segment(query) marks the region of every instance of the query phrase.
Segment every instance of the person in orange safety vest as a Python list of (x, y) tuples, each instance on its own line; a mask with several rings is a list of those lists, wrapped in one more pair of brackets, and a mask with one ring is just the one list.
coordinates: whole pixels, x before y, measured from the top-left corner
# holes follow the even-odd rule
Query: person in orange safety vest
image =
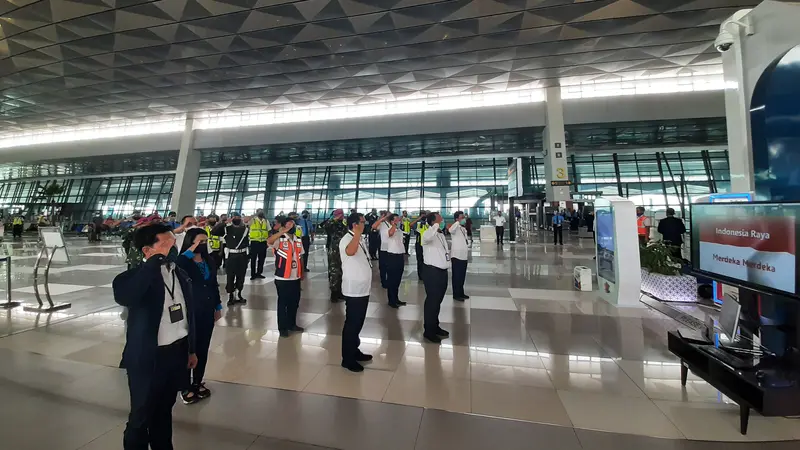
[(267, 243), (275, 252), (275, 284), (278, 296), (278, 328), (281, 337), (288, 337), (290, 332), (303, 332), (304, 328), (297, 326), (296, 319), (301, 293), (301, 280), (303, 273), (303, 266), (302, 257), (304, 250), (301, 239), (297, 237), (295, 233), (296, 229), (294, 221), (290, 217), (282, 216), (280, 220), (281, 228), (274, 234), (268, 238)]
[(637, 223), (637, 231), (639, 242), (641, 246), (646, 246), (649, 241), (650, 234), (650, 230), (652, 226), (650, 218), (645, 215), (645, 207), (636, 207)]

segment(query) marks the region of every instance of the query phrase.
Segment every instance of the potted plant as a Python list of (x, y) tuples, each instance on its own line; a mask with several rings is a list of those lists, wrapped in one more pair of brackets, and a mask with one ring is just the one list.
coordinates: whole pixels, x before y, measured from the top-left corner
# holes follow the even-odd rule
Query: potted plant
[(640, 256), (642, 276), (641, 290), (645, 293), (658, 300), (680, 302), (697, 302), (697, 281), (694, 277), (681, 274), (682, 261), (674, 256), (671, 248), (662, 242), (654, 242), (640, 248)]

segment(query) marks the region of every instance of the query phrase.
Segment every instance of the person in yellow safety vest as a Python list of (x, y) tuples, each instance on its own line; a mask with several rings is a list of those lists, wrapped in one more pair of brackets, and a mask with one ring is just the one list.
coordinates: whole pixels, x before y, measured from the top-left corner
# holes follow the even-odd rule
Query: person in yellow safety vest
[(652, 227), (650, 218), (645, 215), (645, 207), (636, 207), (637, 223), (637, 232), (640, 246), (646, 246), (649, 241), (650, 231), (651, 227)]
[(407, 210), (402, 211), (402, 216), (401, 223), (403, 235), (403, 242), (406, 255), (410, 255), (409, 251), (409, 247), (411, 234), (411, 220), (408, 216)]
[(423, 218), (429, 213), (423, 209), (417, 219), (415, 219), (416, 225), (416, 231), (415, 248), (417, 263), (418, 280), (423, 280), (424, 265), (425, 266), (423, 255), (422, 236), (429, 227), (425, 220), (419, 220)]
[(23, 232), (24, 220), (21, 215), (16, 215), (13, 220), (12, 225), (12, 234), (14, 238), (21, 237)]
[(222, 264), (222, 241), (221, 236), (212, 233), (220, 219), (215, 214), (211, 214), (206, 219), (206, 224), (204, 228), (208, 236), (209, 259), (215, 265), (215, 269), (218, 270)]
[(263, 270), (267, 252), (267, 240), (269, 236), (270, 226), (269, 221), (265, 219), (265, 214), (262, 208), (256, 211), (256, 217), (251, 218), (249, 222), (250, 258), (251, 275), (250, 280), (260, 279), (264, 279)]

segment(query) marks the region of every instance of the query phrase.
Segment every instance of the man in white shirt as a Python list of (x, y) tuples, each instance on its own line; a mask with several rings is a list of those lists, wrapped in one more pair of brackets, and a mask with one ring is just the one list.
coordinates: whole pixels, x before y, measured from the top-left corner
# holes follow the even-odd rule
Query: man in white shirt
[(431, 342), (440, 343), (443, 338), (449, 337), (449, 332), (439, 327), (439, 312), (447, 289), (448, 281), (447, 271), (450, 265), (450, 251), (443, 232), (444, 224), (442, 216), (438, 213), (430, 213), (425, 220), (429, 227), (422, 236), (422, 242), (425, 249), (423, 254), (425, 267), (425, 273), (423, 280), (426, 292), (426, 297), (424, 305), (424, 330), (423, 337)]
[(194, 315), (195, 305), (188, 276), (174, 264), (178, 254), (172, 228), (163, 224), (152, 224), (135, 231), (133, 246), (144, 254), (145, 262), (117, 276), (113, 282), (114, 301), (128, 309), (125, 347), (121, 364), (127, 371), (130, 400), (130, 411), (123, 439), (123, 448), (127, 450), (158, 449), (172, 449), (172, 411), (178, 392), (190, 387), (186, 369), (196, 368)]
[(304, 266), (302, 257), (304, 250), (302, 240), (296, 236), (296, 229), (294, 220), (285, 216), (280, 218), (280, 229), (267, 239), (268, 246), (274, 250), (275, 258), (275, 284), (278, 296), (278, 329), (281, 337), (288, 337), (290, 332), (302, 332), (305, 330), (296, 324), (296, 317), (301, 295), (301, 281)]
[(457, 211), (454, 215), (455, 222), (448, 228), (452, 238), (452, 253), (451, 257), (452, 269), (452, 276), (453, 296), (454, 300), (463, 301), (470, 298), (464, 292), (464, 286), (468, 262), (469, 244), (467, 232), (464, 226), (467, 222), (463, 211)]
[(502, 211), (498, 210), (497, 215), (492, 219), (495, 224), (496, 236), (496, 241), (499, 245), (503, 245), (504, 231), (504, 225), (506, 221), (505, 217), (502, 215)]
[(342, 265), (342, 293), (346, 302), (346, 314), (342, 335), (342, 367), (354, 372), (362, 372), (364, 369), (361, 363), (371, 361), (373, 356), (362, 353), (359, 349), (360, 342), (359, 335), (365, 321), (372, 281), (372, 264), (367, 245), (363, 238), (364, 230), (366, 221), (363, 214), (357, 213), (351, 213), (347, 219), (348, 233), (343, 236), (338, 244)]
[(195, 217), (190, 215), (185, 215), (181, 220), (180, 226), (174, 229), (175, 241), (175, 245), (177, 249), (181, 249), (183, 244), (184, 238), (187, 230), (197, 227), (197, 221)]
[(381, 252), (383, 259), (380, 264), (385, 264), (387, 273), (387, 286), (388, 305), (395, 309), (408, 303), (399, 300), (399, 287), (401, 283), (405, 264), (404, 256), (405, 250), (403, 232), (401, 231), (402, 217), (397, 214), (390, 214), (380, 227), (381, 231), (381, 243), (382, 247), (386, 242), (387, 250)]
[(378, 233), (380, 243), (379, 248), (379, 276), (381, 281), (381, 285), (384, 289), (388, 288), (388, 269), (388, 264), (386, 260), (388, 245), (388, 236), (386, 232), (391, 226), (388, 222), (390, 215), (387, 211), (382, 211), (380, 217), (375, 221), (371, 227), (371, 230)]

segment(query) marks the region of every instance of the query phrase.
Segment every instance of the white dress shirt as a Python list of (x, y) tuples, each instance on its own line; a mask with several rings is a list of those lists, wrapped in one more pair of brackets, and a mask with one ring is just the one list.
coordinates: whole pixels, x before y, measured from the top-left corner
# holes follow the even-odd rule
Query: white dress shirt
[[(161, 267), (162, 276), (165, 287), (165, 296), (163, 310), (158, 332), (158, 346), (165, 346), (169, 345), (188, 335), (188, 323), (187, 316), (188, 312), (178, 277), (174, 272), (176, 270), (174, 264), (166, 264)], [(180, 304), (183, 315), (183, 319), (175, 323), (171, 323), (169, 308), (175, 304)], [(174, 299), (167, 290), (172, 289), (174, 279)], [(168, 265), (173, 267), (168, 269)]]
[(435, 224), (425, 231), (422, 237), (422, 241), (424, 245), (423, 259), (425, 264), (446, 270), (449, 268), (450, 264), (449, 248), (444, 234), (440, 232), (439, 225)]
[(463, 226), (460, 223), (456, 222), (449, 227), (449, 231), (452, 237), (452, 253), (451, 257), (457, 259), (464, 261), (468, 260), (469, 249), (467, 232)]
[(494, 216), (493, 219), (495, 226), (504, 226), (506, 219), (501, 215), (497, 216)]
[(359, 243), (359, 247), (353, 256), (348, 256), (345, 250), (354, 237), (353, 232), (349, 232), (340, 239), (339, 247), (342, 264), (342, 295), (349, 297), (365, 297), (370, 295), (372, 280), (372, 266), (366, 245), (363, 240)]
[(380, 246), (380, 251), (388, 251), (389, 241), (389, 237), (388, 232), (390, 225), (386, 220), (380, 224), (379, 229), (380, 239), (381, 237)]
[[(403, 234), (399, 224), (393, 236), (389, 236), (389, 232), (391, 227), (388, 223), (386, 226), (382, 226), (381, 231), (381, 249), (389, 253), (396, 254), (405, 254), (405, 248), (403, 242)], [(384, 241), (386, 244), (386, 248), (384, 249)]]

